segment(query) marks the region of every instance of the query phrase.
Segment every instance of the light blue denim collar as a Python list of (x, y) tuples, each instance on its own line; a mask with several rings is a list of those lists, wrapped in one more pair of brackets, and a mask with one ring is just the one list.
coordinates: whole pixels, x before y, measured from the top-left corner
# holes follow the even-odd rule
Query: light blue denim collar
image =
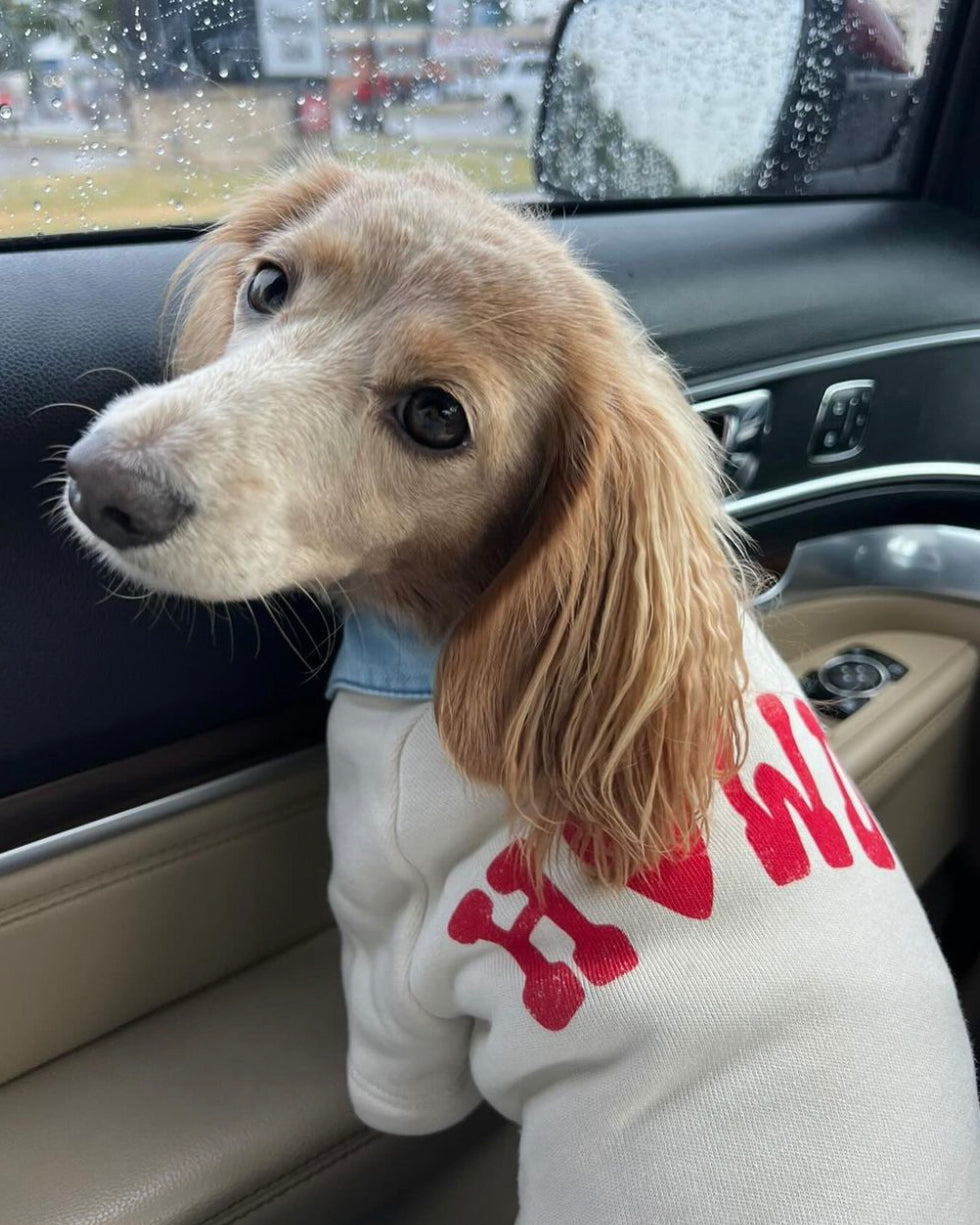
[(433, 695), (435, 670), (441, 647), (424, 642), (412, 628), (395, 622), (379, 613), (361, 612), (348, 617), (344, 625), (341, 644), (332, 666), (326, 693), (330, 700), (342, 689), (359, 693), (417, 701), (431, 699)]

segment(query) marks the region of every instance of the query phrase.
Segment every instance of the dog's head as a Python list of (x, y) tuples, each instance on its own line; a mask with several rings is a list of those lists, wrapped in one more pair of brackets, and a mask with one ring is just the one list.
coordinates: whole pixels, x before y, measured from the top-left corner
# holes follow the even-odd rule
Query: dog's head
[(433, 170), (394, 176), (321, 163), (259, 190), (200, 244), (187, 271), (172, 382), (136, 390), (111, 403), (69, 455), (66, 503), (79, 536), (119, 570), (147, 587), (206, 600), (246, 599), (305, 585), (383, 607), (448, 640), (440, 661), (435, 708), (448, 751), (469, 776), (501, 785), (532, 826), (531, 839), (543, 851), (573, 819), (602, 877), (617, 880), (693, 839), (721, 762), (735, 763), (740, 741), (742, 667), (739, 592), (730, 524), (723, 515), (711, 435), (689, 408), (671, 372), (611, 291), (580, 267), (545, 228), (492, 202), (461, 179)]

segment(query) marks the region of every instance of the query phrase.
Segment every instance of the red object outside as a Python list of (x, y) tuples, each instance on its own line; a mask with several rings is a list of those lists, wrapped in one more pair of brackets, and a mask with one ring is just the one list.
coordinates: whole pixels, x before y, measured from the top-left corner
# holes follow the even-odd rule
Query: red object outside
[(331, 127), (331, 116), (329, 100), (325, 93), (308, 93), (298, 100), (296, 109), (297, 119), (300, 131), (303, 136), (314, 136), (329, 132)]
[(850, 50), (876, 61), (880, 66), (907, 74), (911, 69), (906, 55), (902, 34), (891, 18), (875, 0), (847, 0), (846, 9), (847, 43)]

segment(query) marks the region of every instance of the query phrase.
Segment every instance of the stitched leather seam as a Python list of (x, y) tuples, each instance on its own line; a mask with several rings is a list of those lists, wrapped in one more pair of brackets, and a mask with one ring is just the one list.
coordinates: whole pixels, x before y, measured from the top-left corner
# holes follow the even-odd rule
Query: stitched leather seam
[(359, 1151), (376, 1142), (381, 1138), (377, 1132), (361, 1130), (333, 1144), (310, 1160), (241, 1197), (215, 1214), (201, 1220), (198, 1225), (234, 1225), (253, 1213), (342, 1162)]
[(220, 837), (202, 838), (178, 850), (159, 853), (135, 867), (128, 865), (112, 869), (84, 882), (66, 886), (49, 895), (37, 895), (0, 908), (0, 929), (53, 908), (79, 899), (101, 890), (221, 847), (253, 836), (280, 824), (285, 824), (307, 814), (308, 808), (299, 806)]

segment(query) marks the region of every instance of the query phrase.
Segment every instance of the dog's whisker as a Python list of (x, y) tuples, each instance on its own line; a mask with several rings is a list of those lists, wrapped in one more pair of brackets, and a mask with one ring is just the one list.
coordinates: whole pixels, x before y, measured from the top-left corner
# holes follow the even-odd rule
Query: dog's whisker
[(261, 633), (257, 618), (251, 601), (247, 601), (244, 605), (251, 619), (256, 637), (256, 648), (253, 658), (258, 659), (261, 648)]
[(134, 388), (138, 388), (143, 385), (139, 379), (130, 372), (118, 367), (110, 366), (103, 366), (101, 367), (93, 367), (82, 372), (76, 377), (76, 381), (97, 373), (115, 373), (131, 380)]
[(456, 336), (463, 335), (470, 331), (478, 330), (510, 317), (518, 315), (524, 315), (537, 313), (537, 308), (531, 305), (517, 307), (480, 319), (465, 327), (456, 329)]
[(230, 658), (233, 662), (235, 654), (235, 637), (232, 610), (227, 601), (221, 603), (224, 610), (225, 620), (229, 630), (229, 642)]
[(159, 593), (154, 592), (148, 607), (153, 610), (148, 629), (153, 630), (159, 622), (163, 613), (165, 600), (163, 596)]
[[(163, 596), (161, 599), (161, 615), (165, 616), (170, 624), (178, 631), (182, 628), (178, 615), (179, 607), (179, 597)], [(175, 605), (175, 599), (178, 601)]]
[(314, 639), (302, 619), (294, 612), (310, 639), (314, 659), (309, 666), (309, 679), (313, 679), (322, 672), (332, 657), (334, 643), (336, 636), (336, 628), (327, 617), (323, 609), (305, 588), (299, 587), (294, 589), (308, 598), (317, 610), (322, 622), (325, 636), (319, 639)]
[(329, 615), (323, 601), (320, 599), (303, 584), (296, 588), (313, 606), (321, 619), (326, 636), (320, 645), (322, 650), (321, 660), (317, 667), (318, 672), (324, 667), (331, 657), (338, 633), (338, 628), (335, 618)]
[(143, 603), (150, 599), (152, 593), (142, 590), (125, 575), (120, 576), (110, 569), (109, 571), (111, 578), (115, 580), (115, 585), (106, 589), (105, 594), (99, 602), (101, 604), (113, 600)]
[(262, 602), (270, 619), (280, 635), (299, 658), (306, 660), (297, 649), (295, 644), (283, 624), (278, 614), (278, 607), (275, 601), (275, 595), (263, 598)]
[(59, 401), (42, 405), (32, 410), (28, 415), (32, 417), (41, 412), (56, 408), (74, 408), (88, 413), (93, 416), (98, 416), (100, 410), (91, 406), (79, 402), (67, 401)]
[(188, 644), (191, 642), (196, 622), (196, 617), (198, 606), (198, 601), (189, 601), (190, 612), (187, 638), (186, 640)]
[(283, 640), (292, 652), (305, 668), (309, 668), (309, 662), (303, 653), (284, 628), (277, 616), (272, 602), (267, 597), (262, 597), (261, 601), (270, 619)]
[(280, 595), (278, 605), (287, 624), (291, 626), (295, 625), (313, 649), (318, 650), (320, 645), (303, 619), (287, 597)]
[(207, 600), (206, 605), (209, 617), (210, 635), (212, 646), (216, 646), (216, 610), (213, 602)]
[(138, 599), (137, 607), (133, 618), (133, 622), (139, 621), (142, 617), (145, 611), (152, 610), (154, 597), (152, 592), (146, 592), (144, 596), (140, 598), (133, 596), (119, 598)]

